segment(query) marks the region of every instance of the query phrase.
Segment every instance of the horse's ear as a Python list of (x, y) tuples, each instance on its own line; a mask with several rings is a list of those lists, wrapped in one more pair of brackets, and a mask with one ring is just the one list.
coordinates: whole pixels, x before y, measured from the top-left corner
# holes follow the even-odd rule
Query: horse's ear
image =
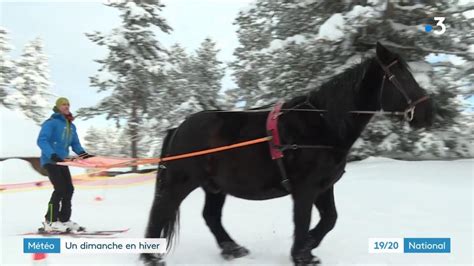
[(377, 42), (376, 45), (376, 54), (379, 59), (383, 62), (387, 62), (391, 60), (392, 54), (388, 49), (379, 42)]

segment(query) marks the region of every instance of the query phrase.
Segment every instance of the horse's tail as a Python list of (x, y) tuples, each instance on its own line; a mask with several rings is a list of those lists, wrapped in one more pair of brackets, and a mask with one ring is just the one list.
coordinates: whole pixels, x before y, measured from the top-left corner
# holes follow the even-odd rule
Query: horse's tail
[[(147, 238), (167, 238), (167, 250), (171, 249), (173, 243), (179, 231), (179, 209), (172, 215), (167, 217), (163, 217), (163, 214), (158, 212), (157, 210), (161, 200), (161, 196), (166, 187), (167, 177), (167, 172), (166, 168), (164, 164), (160, 164), (158, 168), (157, 174), (155, 191), (155, 195), (153, 203), (150, 214), (146, 235)], [(164, 139), (162, 145), (161, 157), (167, 156), (171, 144), (177, 129), (176, 127), (172, 129), (168, 130), (167, 134)], [(165, 223), (163, 227), (160, 231), (157, 230), (156, 225), (160, 219), (162, 222), (165, 218)]]

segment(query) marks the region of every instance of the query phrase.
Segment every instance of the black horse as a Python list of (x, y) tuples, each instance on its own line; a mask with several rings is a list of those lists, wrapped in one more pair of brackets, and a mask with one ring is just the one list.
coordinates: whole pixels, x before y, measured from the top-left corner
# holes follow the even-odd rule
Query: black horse
[[(201, 187), (205, 190), (205, 204), (203, 216), (222, 251), (222, 255), (228, 259), (247, 255), (249, 251), (235, 242), (226, 231), (221, 222), (222, 209), (227, 194), (250, 200), (262, 200), (280, 197), (290, 194), (293, 200), (294, 242), (290, 253), (296, 265), (316, 265), (320, 261), (311, 254), (311, 250), (319, 246), (323, 238), (335, 226), (337, 215), (334, 199), (333, 185), (343, 174), (349, 150), (374, 115), (369, 112), (353, 112), (354, 110), (404, 112), (410, 125), (418, 128), (431, 125), (432, 105), (425, 92), (417, 83), (401, 57), (377, 43), (376, 56), (368, 59), (336, 76), (320, 87), (303, 96), (297, 97), (285, 102), (279, 120), (278, 128), (282, 143), (305, 145), (298, 148), (284, 151), (283, 164), (291, 186), (291, 192), (282, 187), (282, 173), (276, 163), (270, 156), (268, 143), (262, 143), (208, 155), (167, 162), (159, 168), (154, 201), (151, 210), (146, 234), (147, 238), (167, 237), (169, 246), (177, 229), (180, 203), (196, 188)], [(227, 145), (267, 136), (266, 123), (268, 110), (247, 112), (204, 111), (190, 116), (177, 128), (169, 132), (163, 143), (162, 156), (181, 154)], [(155, 254), (142, 254), (141, 258), (148, 264), (164, 265), (163, 258)], [(309, 230), (313, 205), (317, 208), (321, 218), (316, 227)], [(316, 145), (331, 145), (332, 149), (317, 149)]]

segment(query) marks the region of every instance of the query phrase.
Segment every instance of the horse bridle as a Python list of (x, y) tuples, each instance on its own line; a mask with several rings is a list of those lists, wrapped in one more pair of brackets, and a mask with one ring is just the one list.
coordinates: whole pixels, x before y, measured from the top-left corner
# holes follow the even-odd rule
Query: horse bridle
[[(377, 62), (380, 66), (384, 72), (384, 74), (381, 85), (379, 96), (380, 107), (382, 112), (384, 112), (382, 104), (382, 97), (386, 79), (388, 79), (397, 89), (401, 93), (405, 99), (407, 103), (407, 108), (403, 111), (403, 115), (405, 119), (409, 122), (413, 120), (416, 105), (420, 103), (429, 99), (429, 96), (426, 95), (422, 97), (415, 101), (412, 101), (411, 99), (398, 81), (395, 75), (390, 71), (390, 67), (391, 67), (398, 63), (398, 60), (396, 59), (388, 65), (384, 65), (377, 55), (375, 58)], [(397, 113), (396, 111), (391, 113)]]

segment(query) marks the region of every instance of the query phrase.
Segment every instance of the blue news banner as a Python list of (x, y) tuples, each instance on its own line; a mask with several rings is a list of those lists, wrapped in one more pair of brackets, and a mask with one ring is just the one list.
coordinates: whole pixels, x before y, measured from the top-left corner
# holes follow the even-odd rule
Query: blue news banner
[[(93, 253), (166, 253), (166, 239), (153, 239), (139, 238), (117, 239), (83, 239), (79, 238), (75, 239), (47, 238), (23, 238), (23, 247), (24, 253), (84, 253), (88, 254)], [(369, 253), (451, 253), (451, 243), (450, 238), (369, 238), (369, 245), (368, 249)]]
[(85, 253), (83, 254), (99, 253), (166, 253), (166, 239), (160, 238), (154, 239), (148, 238), (131, 238), (109, 239), (73, 238), (75, 239), (57, 238), (23, 238), (23, 249), (24, 253)]
[(450, 238), (369, 238), (368, 244), (369, 244), (368, 249), (369, 253), (451, 253), (451, 242)]

